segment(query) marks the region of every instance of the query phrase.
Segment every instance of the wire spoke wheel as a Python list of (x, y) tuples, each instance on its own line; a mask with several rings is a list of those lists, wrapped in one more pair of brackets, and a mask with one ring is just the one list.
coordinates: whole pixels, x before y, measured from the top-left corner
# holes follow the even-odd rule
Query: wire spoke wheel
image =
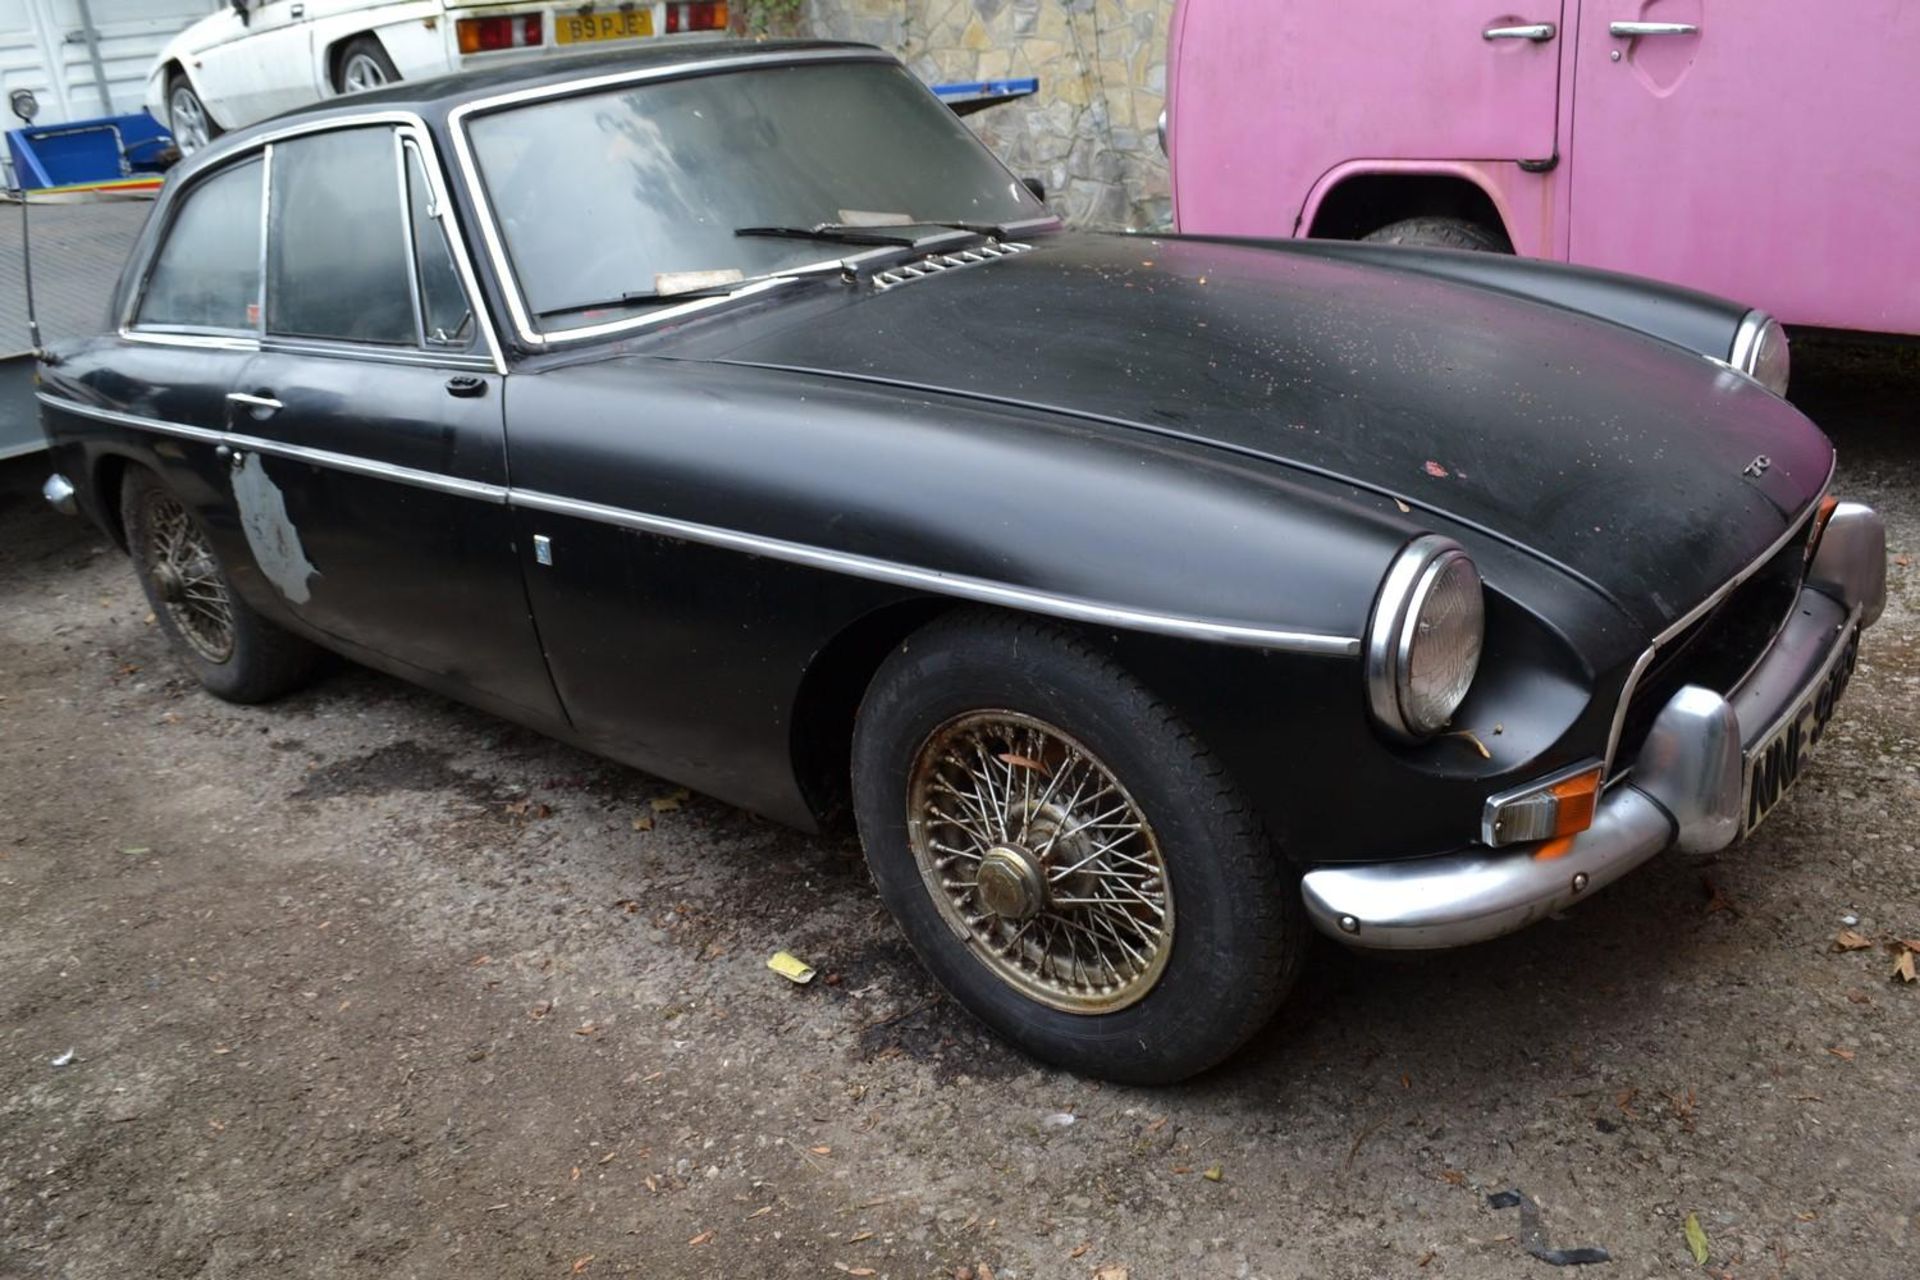
[(178, 501), (166, 493), (154, 492), (148, 498), (145, 561), (158, 595), (177, 631), (199, 655), (214, 664), (226, 663), (234, 654), (235, 640), (233, 604), (204, 533)]
[(1008, 985), (1041, 1004), (1072, 1013), (1097, 1014), (1123, 1009), (1148, 995), (1166, 967), (1173, 939), (1174, 909), (1166, 868), (1153, 826), (1116, 776), (1089, 749), (1059, 729), (1021, 712), (994, 710), (964, 714), (938, 727), (919, 748), (908, 787), (908, 835), (922, 878), (948, 927)]

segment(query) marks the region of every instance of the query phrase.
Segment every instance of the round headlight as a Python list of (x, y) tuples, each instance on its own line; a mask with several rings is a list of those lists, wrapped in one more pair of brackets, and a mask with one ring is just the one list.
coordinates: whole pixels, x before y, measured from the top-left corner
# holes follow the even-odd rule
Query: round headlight
[(1730, 364), (1778, 395), (1785, 396), (1789, 384), (1790, 364), (1789, 342), (1784, 327), (1765, 312), (1755, 311), (1748, 314), (1736, 335), (1730, 357)]
[(1484, 596), (1480, 577), (1466, 551), (1448, 539), (1428, 534), (1407, 545), (1390, 568), (1374, 608), (1367, 645), (1367, 681), (1370, 706), (1377, 720), (1395, 736), (1408, 740), (1424, 740), (1444, 728), (1467, 694), (1476, 673), (1484, 636)]

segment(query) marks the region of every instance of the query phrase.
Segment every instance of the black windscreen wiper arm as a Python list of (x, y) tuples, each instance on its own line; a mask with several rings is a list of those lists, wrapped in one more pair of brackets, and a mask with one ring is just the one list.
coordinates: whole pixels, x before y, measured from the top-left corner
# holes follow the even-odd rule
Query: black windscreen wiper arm
[[(865, 244), (881, 246), (915, 246), (941, 238), (913, 232), (910, 227), (873, 227), (831, 222), (825, 222), (808, 226), (756, 226), (736, 228), (733, 234), (741, 237), (758, 236), (830, 241), (852, 244)], [(944, 223), (913, 224), (946, 227), (956, 230), (969, 231), (974, 229)]]

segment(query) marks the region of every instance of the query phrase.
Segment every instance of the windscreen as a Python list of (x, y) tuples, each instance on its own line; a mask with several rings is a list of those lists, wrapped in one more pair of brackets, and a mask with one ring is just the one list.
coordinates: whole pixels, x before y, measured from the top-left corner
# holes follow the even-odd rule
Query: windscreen
[(586, 323), (577, 310), (652, 292), (661, 274), (738, 271), (748, 278), (848, 255), (857, 248), (805, 240), (735, 235), (737, 229), (882, 219), (1002, 223), (1047, 216), (1047, 211), (935, 97), (902, 68), (887, 63), (832, 63), (760, 68), (659, 82), (516, 107), (476, 117), (468, 127), (475, 157), (523, 295), (548, 331)]

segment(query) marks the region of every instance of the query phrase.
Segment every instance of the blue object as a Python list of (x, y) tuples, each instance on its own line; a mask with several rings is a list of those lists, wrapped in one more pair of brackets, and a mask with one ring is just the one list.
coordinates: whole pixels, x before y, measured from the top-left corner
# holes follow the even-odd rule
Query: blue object
[(149, 114), (145, 112), (15, 129), (7, 132), (9, 153), (17, 182), (25, 189), (32, 190), (118, 181), (163, 172), (162, 156), (172, 148), (172, 136)]
[(934, 93), (959, 114), (968, 114), (975, 110), (1035, 94), (1038, 88), (1038, 78), (1023, 78), (951, 83), (932, 86)]

